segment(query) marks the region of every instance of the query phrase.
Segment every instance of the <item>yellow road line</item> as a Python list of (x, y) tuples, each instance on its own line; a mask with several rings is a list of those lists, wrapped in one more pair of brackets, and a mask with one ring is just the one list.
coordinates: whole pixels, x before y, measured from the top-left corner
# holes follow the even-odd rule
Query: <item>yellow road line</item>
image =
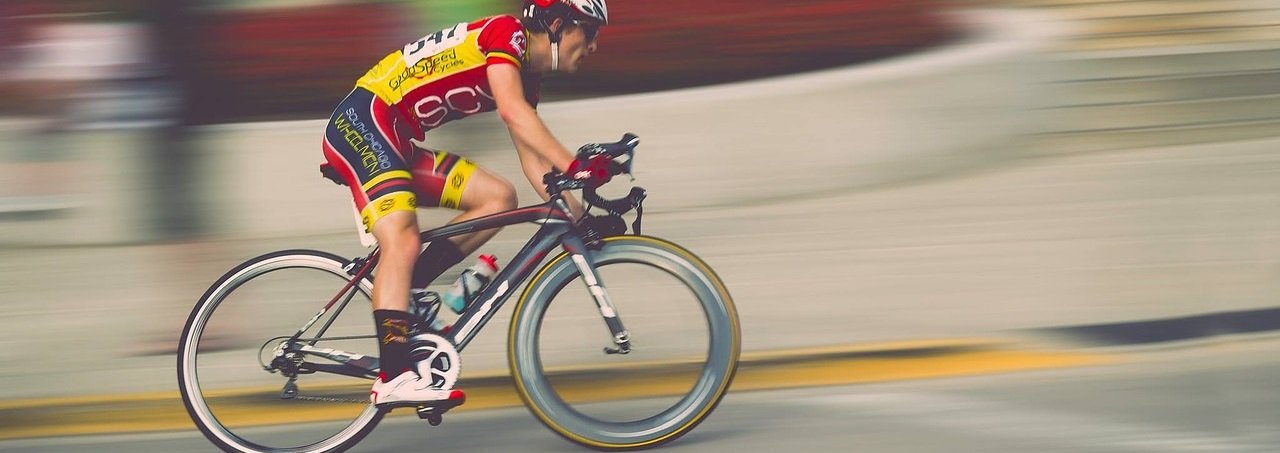
[[(951, 339), (919, 340), (798, 348), (765, 351), (743, 352), (740, 361), (744, 366), (752, 362), (793, 358), (811, 359), (822, 356), (867, 353), (890, 353), (897, 351), (935, 349), (998, 348), (1002, 343), (995, 340), (975, 338), (971, 339)], [(0, 411), (37, 407), (60, 406), (80, 406), (172, 400), (180, 398), (177, 390), (123, 394), (99, 395), (7, 400), (0, 400)], [(650, 369), (682, 362), (684, 360), (665, 360), (661, 361), (630, 361), (624, 364), (610, 365), (606, 370), (619, 371), (638, 369)], [(470, 381), (509, 377), (508, 369), (466, 372), (464, 379)], [(600, 365), (557, 366), (547, 371), (551, 373), (571, 373), (601, 370)], [(280, 391), (279, 385), (268, 388), (229, 389), (216, 392), (220, 396)], [(687, 360), (692, 363), (694, 358)], [(320, 388), (333, 387), (329, 385)]]
[[(934, 378), (1104, 364), (1116, 361), (1114, 357), (1087, 353), (1019, 350), (980, 340), (949, 340), (866, 346), (834, 347), (744, 354), (731, 392)], [(141, 394), (0, 402), (0, 440), (53, 436), (186, 430), (194, 428), (176, 392), (154, 392)], [(647, 364), (643, 373), (616, 373), (618, 367), (557, 369), (552, 381), (565, 380), (557, 389), (567, 401), (582, 402), (681, 395), (692, 386), (693, 376), (679, 365)], [(210, 398), (209, 404), (221, 420), (236, 427), (274, 424), (286, 419), (293, 423), (353, 419), (364, 407), (356, 404), (279, 400), (279, 387), (254, 389), (235, 389)], [(461, 384), (468, 392), (468, 402), (454, 411), (512, 407), (522, 405), (504, 371), (465, 377)], [(367, 384), (348, 386), (323, 386), (326, 393), (350, 389), (347, 398), (367, 395)], [(592, 370), (609, 372), (607, 379), (593, 374)], [(391, 415), (412, 415), (412, 411), (400, 409)]]

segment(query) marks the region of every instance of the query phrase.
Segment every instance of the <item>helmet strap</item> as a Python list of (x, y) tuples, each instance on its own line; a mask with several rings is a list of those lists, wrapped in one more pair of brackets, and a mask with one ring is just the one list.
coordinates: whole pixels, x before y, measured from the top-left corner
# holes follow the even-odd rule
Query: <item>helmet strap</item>
[(558, 70), (558, 42), (551, 42), (551, 54), (552, 60), (551, 69), (553, 72)]
[(558, 70), (558, 44), (561, 38), (561, 34), (563, 31), (563, 22), (560, 29), (552, 31), (549, 23), (547, 23), (545, 28), (547, 29), (549, 42), (550, 42), (552, 63), (551, 68), (553, 72)]

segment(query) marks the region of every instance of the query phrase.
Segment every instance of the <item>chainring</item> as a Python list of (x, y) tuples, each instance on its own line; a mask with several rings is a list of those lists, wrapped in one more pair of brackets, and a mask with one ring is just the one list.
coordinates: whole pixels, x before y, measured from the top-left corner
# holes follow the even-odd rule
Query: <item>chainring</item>
[(454, 345), (446, 339), (433, 333), (420, 333), (411, 337), (409, 341), (411, 346), (410, 359), (415, 365), (417, 372), (425, 379), (430, 379), (433, 387), (441, 389), (452, 389), (460, 373), (460, 357)]

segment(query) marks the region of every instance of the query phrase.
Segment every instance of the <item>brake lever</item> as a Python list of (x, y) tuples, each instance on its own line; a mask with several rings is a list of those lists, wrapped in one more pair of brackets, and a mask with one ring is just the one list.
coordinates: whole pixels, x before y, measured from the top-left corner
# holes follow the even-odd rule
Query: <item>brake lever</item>
[(625, 174), (629, 177), (631, 182), (635, 182), (635, 177), (632, 171), (634, 160), (635, 148), (630, 148), (626, 153), (612, 159), (615, 164), (619, 165), (620, 170), (619, 174)]

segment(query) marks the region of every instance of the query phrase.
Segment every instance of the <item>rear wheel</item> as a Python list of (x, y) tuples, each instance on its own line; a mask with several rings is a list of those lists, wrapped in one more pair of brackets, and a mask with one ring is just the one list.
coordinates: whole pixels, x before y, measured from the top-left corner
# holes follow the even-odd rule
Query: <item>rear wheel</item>
[[(563, 253), (542, 268), (516, 304), (510, 329), (508, 357), (517, 391), (533, 414), (550, 429), (573, 442), (597, 449), (612, 450), (644, 448), (660, 445), (686, 434), (711, 413), (730, 386), (737, 366), (741, 339), (735, 307), (723, 283), (704, 262), (679, 246), (659, 239), (641, 236), (623, 236), (605, 239), (601, 249), (591, 253), (601, 282), (631, 336), (632, 353), (624, 355), (605, 355), (602, 346), (612, 346), (611, 335), (573, 260)], [(628, 400), (627, 404), (609, 404), (618, 400)]]
[[(295, 342), (287, 341), (353, 278), (342, 268), (346, 261), (327, 252), (292, 250), (267, 254), (245, 262), (220, 278), (196, 304), (185, 326), (178, 352), (179, 388), (189, 415), (205, 436), (225, 451), (252, 452), (330, 452), (348, 449), (373, 430), (385, 413), (368, 403), (369, 379), (297, 368), (303, 361), (340, 366), (340, 362), (297, 351), (300, 346), (331, 349), (347, 354), (338, 361), (360, 357), (364, 364), (376, 363), (377, 347), (370, 322), (372, 282), (363, 278)], [(284, 430), (270, 428), (271, 424), (307, 424)]]

